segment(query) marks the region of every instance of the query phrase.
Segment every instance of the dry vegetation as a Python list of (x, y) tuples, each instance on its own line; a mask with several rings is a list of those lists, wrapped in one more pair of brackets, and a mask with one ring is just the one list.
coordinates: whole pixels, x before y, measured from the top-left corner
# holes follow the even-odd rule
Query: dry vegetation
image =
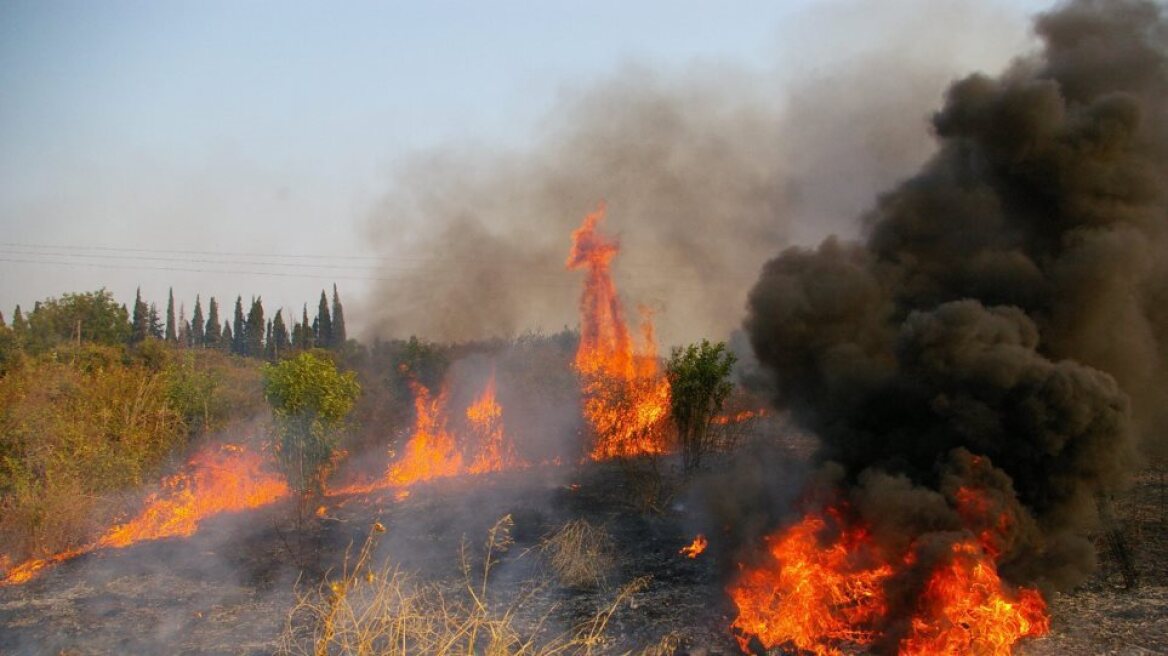
[[(613, 614), (647, 583), (640, 578), (615, 590), (608, 604), (596, 610), (589, 619), (562, 630), (552, 618), (555, 607), (544, 593), (551, 588), (551, 581), (537, 579), (523, 583), (518, 593), (510, 590), (497, 596), (492, 585), (492, 572), (512, 546), (510, 516), (504, 516), (489, 530), (481, 559), (474, 559), (465, 545), (462, 551), (462, 577), (452, 582), (423, 582), (389, 564), (376, 567), (371, 562), (377, 535), (386, 529), (378, 522), (351, 566), (347, 564), (340, 576), (324, 582), (319, 588), (301, 596), (289, 617), (278, 653), (291, 656), (431, 654), (438, 656), (458, 654), (485, 654), (489, 656), (529, 656), (583, 655), (601, 652), (608, 642), (606, 632)], [(607, 535), (579, 519), (559, 529), (542, 545), (559, 577), (597, 583), (601, 573), (595, 563), (608, 561)], [(653, 647), (655, 653), (669, 653), (664, 642)]]
[(596, 526), (584, 519), (575, 519), (562, 526), (545, 538), (540, 545), (540, 550), (561, 584), (570, 587), (602, 587), (606, 584), (615, 555), (612, 540), (603, 527)]
[(260, 407), (258, 379), (252, 367), (217, 352), (176, 352), (152, 342), (130, 351), (117, 347), (90, 345), (60, 349), (34, 357), (27, 357), (0, 378), (0, 552), (14, 562), (78, 546), (106, 526), (123, 508), (121, 495), (159, 477), (160, 470), (182, 453), (189, 440), (206, 432), (222, 429), (233, 419)]

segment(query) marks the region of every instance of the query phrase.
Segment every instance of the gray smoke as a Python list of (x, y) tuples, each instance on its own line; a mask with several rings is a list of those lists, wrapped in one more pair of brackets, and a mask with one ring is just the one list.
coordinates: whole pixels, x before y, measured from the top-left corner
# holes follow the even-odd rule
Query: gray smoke
[(883, 540), (913, 540), (920, 549), (965, 526), (954, 504), (958, 487), (975, 486), (1014, 519), (999, 565), (1006, 578), (1065, 589), (1093, 569), (1093, 550), (1084, 536), (1096, 525), (1096, 499), (1122, 487), (1141, 446), (1154, 449), (1168, 426), (1168, 263), (1168, 176), (1168, 25), (1161, 6), (1145, 0), (1079, 0), (1040, 16), (1034, 26), (1044, 48), (995, 77), (975, 74), (953, 83), (932, 122), (940, 149), (918, 173), (885, 195), (865, 217), (866, 239), (856, 244), (830, 238), (816, 249), (791, 248), (766, 264), (750, 296), (746, 327), (758, 358), (777, 378), (779, 403), (824, 440), (824, 457), (843, 465), (845, 497)]
[[(679, 73), (632, 66), (602, 80), (565, 91), (525, 147), (510, 150), (451, 146), (417, 155), (399, 167), (369, 223), (371, 240), (390, 260), (362, 313), (373, 317), (372, 332), (383, 337), (421, 336), (442, 341), (512, 336), (527, 330), (555, 331), (577, 323), (580, 275), (563, 270), (571, 232), (602, 199), (609, 208), (606, 230), (619, 235), (623, 251), (615, 263), (615, 276), (632, 316), (635, 303), (652, 308), (663, 344), (727, 335), (740, 319), (748, 288), (767, 257), (796, 240), (819, 239), (832, 232), (857, 233), (852, 217), (872, 203), (876, 191), (911, 173), (931, 152), (925, 108), (934, 105), (948, 80), (967, 67), (956, 60), (985, 57), (1016, 32), (1007, 18), (970, 3), (949, 1), (891, 2), (877, 13), (848, 2), (803, 19), (782, 71), (749, 71), (706, 62)], [(919, 51), (896, 47), (896, 34), (925, 25), (932, 26)], [(897, 69), (899, 84), (876, 83)]]

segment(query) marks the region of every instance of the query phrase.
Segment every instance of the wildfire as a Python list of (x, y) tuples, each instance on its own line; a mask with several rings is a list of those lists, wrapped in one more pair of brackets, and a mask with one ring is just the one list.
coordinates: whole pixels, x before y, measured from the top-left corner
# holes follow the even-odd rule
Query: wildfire
[(620, 246), (597, 231), (605, 216), (603, 203), (596, 211), (586, 215), (581, 226), (572, 233), (572, 247), (565, 266), (570, 270), (586, 269), (587, 275), (580, 303), (581, 315), (581, 337), (574, 364), (582, 379), (584, 396), (584, 414), (596, 434), (596, 442), (590, 456), (595, 460), (664, 452), (666, 447), (662, 425), (670, 407), (670, 387), (660, 370), (651, 319), (645, 315), (642, 321), (642, 347), (636, 352), (610, 270), (610, 265)]
[(693, 541), (693, 542), (679, 550), (679, 554), (683, 555), (691, 559), (695, 559), (699, 555), (705, 551), (709, 543), (703, 534), (698, 534)]
[(441, 477), (454, 476), (462, 472), (462, 457), (456, 446), (453, 436), (448, 432), (445, 411), (447, 396), (445, 391), (433, 399), (428, 389), (419, 383), (410, 382), (415, 396), (416, 423), (414, 432), (406, 446), (404, 457), (392, 466), (387, 475), (387, 481), (393, 486), (406, 486), (419, 482)]
[[(744, 652), (753, 636), (767, 648), (784, 645), (818, 655), (845, 654), (844, 647), (869, 645), (884, 637), (889, 621), (885, 582), (917, 564), (915, 554), (882, 554), (873, 542), (867, 528), (847, 519), (839, 509), (830, 508), (822, 514), (809, 514), (798, 523), (766, 538), (768, 560), (756, 566), (744, 567), (727, 592), (739, 610), (733, 625)], [(928, 573), (909, 620), (909, 633), (896, 643), (899, 655), (949, 654), (976, 654), (1007, 656), (1018, 639), (1045, 635), (1050, 630), (1043, 599), (1035, 589), (1014, 589), (999, 579), (993, 554), (975, 537), (953, 543), (949, 556)]]
[(519, 466), (520, 462), (510, 441), (506, 440), (502, 419), (502, 409), (495, 397), (495, 377), (493, 372), (482, 394), (465, 412), (471, 430), (481, 447), (469, 469), (469, 473), (478, 474), (499, 471)]
[(201, 450), (193, 456), (181, 472), (163, 481), (161, 491), (150, 496), (140, 514), (128, 522), (113, 527), (93, 544), (40, 559), (32, 559), (10, 569), (1, 584), (17, 584), (29, 580), (46, 567), (98, 549), (107, 548), (123, 548), (138, 542), (193, 535), (202, 521), (219, 514), (264, 506), (286, 497), (289, 491), (283, 479), (267, 470), (263, 458), (241, 446), (219, 445)]
[(732, 415), (718, 415), (713, 418), (712, 423), (716, 425), (726, 425), (743, 423), (758, 418), (766, 417), (767, 413), (766, 409), (758, 409), (756, 410), (745, 410)]

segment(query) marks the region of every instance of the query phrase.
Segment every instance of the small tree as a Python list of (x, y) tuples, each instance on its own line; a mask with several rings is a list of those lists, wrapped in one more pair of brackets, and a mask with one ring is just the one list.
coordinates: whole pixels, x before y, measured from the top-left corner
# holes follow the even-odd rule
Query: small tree
[(685, 348), (675, 347), (667, 366), (667, 374), (671, 387), (671, 408), (683, 457), (683, 468), (688, 474), (700, 465), (702, 455), (709, 450), (709, 427), (733, 388), (728, 378), (736, 358), (727, 348), (723, 341), (713, 345), (704, 338), (700, 344), (692, 344)]
[(323, 491), (323, 484), (346, 417), (361, 391), (354, 372), (339, 372), (332, 360), (312, 352), (305, 352), (275, 364), (266, 364), (263, 369), (265, 396), (272, 408), (275, 420), (275, 433), (272, 445), (291, 486), (300, 493), (303, 501)]

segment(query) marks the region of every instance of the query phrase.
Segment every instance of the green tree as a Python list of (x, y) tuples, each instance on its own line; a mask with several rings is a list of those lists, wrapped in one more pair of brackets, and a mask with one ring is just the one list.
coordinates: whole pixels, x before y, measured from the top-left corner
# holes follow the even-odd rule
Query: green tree
[(234, 313), (234, 318), (232, 324), (232, 338), (230, 341), (230, 352), (239, 355), (247, 355), (246, 336), (246, 320), (243, 313), (242, 302), (241, 296), (237, 296)]
[(149, 316), (149, 335), (160, 340), (164, 338), (164, 326), (158, 310), (156, 304), (152, 302), (149, 305), (148, 318)]
[(302, 309), (301, 338), (296, 345), (302, 350), (306, 350), (313, 347), (314, 331), (308, 322), (308, 316), (305, 302)]
[(323, 484), (347, 416), (361, 391), (354, 372), (340, 372), (330, 359), (314, 352), (305, 352), (275, 364), (265, 364), (263, 371), (265, 397), (271, 406), (275, 422), (275, 432), (271, 443), (291, 486), (306, 499), (323, 491)]
[(699, 467), (702, 455), (709, 450), (709, 427), (733, 388), (729, 377), (736, 358), (723, 341), (713, 345), (704, 338), (700, 344), (692, 344), (685, 348), (675, 347), (667, 366), (667, 375), (671, 388), (671, 409), (683, 457), (683, 470), (689, 473)]
[(19, 304), (15, 306), (12, 323), (12, 328), (17, 339), (22, 340), (27, 332), (27, 322), (23, 316), (21, 308)]
[(260, 358), (264, 357), (264, 341), (266, 327), (262, 305), (262, 300), (259, 296), (253, 299), (247, 318), (244, 336), (244, 355)]
[(332, 323), (328, 301), (324, 291), (322, 289), (318, 307), (318, 313), (315, 325), (315, 344), (322, 348), (331, 348), (333, 344), (332, 339)]
[(276, 313), (271, 325), (271, 335), (268, 341), (269, 353), (269, 357), (274, 360), (278, 360), (282, 354), (287, 352), (290, 343), (288, 331), (285, 323), (282, 317), (282, 308)]
[(202, 348), (205, 344), (205, 327), (203, 314), (201, 304), (201, 298), (197, 294), (196, 302), (192, 316), (190, 334), (190, 346)]
[(230, 323), (224, 320), (221, 336), (221, 343), (220, 345), (223, 350), (230, 353), (234, 352), (234, 346), (236, 341), (233, 335)]
[(343, 347), (347, 340), (344, 315), (342, 305), (338, 294), (337, 287), (334, 283), (333, 288), (331, 338), (330, 347), (338, 349)]
[(65, 342), (92, 342), (110, 345), (124, 344), (130, 333), (130, 328), (124, 308), (115, 302), (110, 292), (102, 289), (97, 291), (77, 294), (67, 293), (58, 298), (51, 297), (37, 304), (37, 309), (30, 316), (24, 329), (26, 346), (32, 352), (47, 350)]
[(131, 344), (137, 344), (144, 340), (150, 333), (149, 308), (142, 299), (140, 288), (137, 288), (132, 317), (132, 326), (130, 340)]
[(174, 302), (173, 288), (170, 288), (168, 294), (168, 302), (166, 310), (165, 327), (165, 340), (172, 343), (177, 342), (177, 329)]
[(209, 302), (207, 321), (204, 333), (204, 346), (211, 348), (218, 346), (223, 337), (219, 321), (218, 305), (215, 297), (210, 297)]

